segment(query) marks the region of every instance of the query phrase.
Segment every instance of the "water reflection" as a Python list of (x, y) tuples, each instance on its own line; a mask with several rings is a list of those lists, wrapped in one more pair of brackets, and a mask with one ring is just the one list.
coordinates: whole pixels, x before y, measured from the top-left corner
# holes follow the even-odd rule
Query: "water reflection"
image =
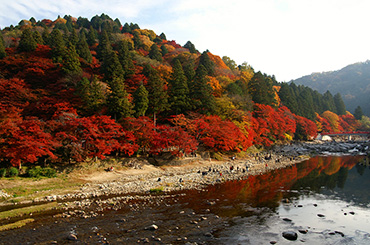
[[(240, 181), (232, 181), (222, 184), (209, 187), (206, 192), (199, 193), (196, 200), (216, 200), (217, 204), (212, 207), (212, 211), (221, 216), (231, 218), (233, 226), (220, 232), (219, 237), (226, 243), (265, 244), (272, 241), (287, 242), (280, 234), (285, 230), (292, 230), (298, 233), (299, 229), (307, 230), (308, 234), (299, 234), (300, 240), (311, 243), (330, 244), (336, 243), (343, 244), (367, 244), (370, 240), (370, 196), (367, 189), (370, 185), (370, 172), (366, 164), (367, 159), (363, 156), (317, 156), (291, 167), (266, 174), (257, 176), (252, 176)], [(189, 202), (193, 209), (204, 208), (202, 205), (194, 206)], [(282, 218), (287, 218), (291, 222), (286, 222)]]

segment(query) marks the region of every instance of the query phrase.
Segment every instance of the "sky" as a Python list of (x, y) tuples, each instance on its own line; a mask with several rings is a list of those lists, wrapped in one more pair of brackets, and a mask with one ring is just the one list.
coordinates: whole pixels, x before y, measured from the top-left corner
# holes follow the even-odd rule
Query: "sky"
[(117, 18), (123, 23), (136, 23), (143, 29), (152, 29), (158, 36), (163, 32), (169, 40), (174, 40), (182, 46), (190, 40), (200, 52), (207, 50), (216, 55), (227, 56), (239, 64), (246, 62), (253, 67), (255, 71), (260, 71), (269, 75), (274, 75), (279, 82), (288, 81), (313, 73), (338, 70), (350, 64), (370, 60), (370, 1), (366, 0), (189, 0), (66, 0), (59, 1), (48, 0), (0, 0), (0, 28), (18, 24), (23, 19), (29, 20), (33, 16), (36, 20), (49, 19), (54, 20), (59, 16), (70, 15), (74, 17), (84, 17), (90, 19), (96, 15), (107, 14), (113, 19)]

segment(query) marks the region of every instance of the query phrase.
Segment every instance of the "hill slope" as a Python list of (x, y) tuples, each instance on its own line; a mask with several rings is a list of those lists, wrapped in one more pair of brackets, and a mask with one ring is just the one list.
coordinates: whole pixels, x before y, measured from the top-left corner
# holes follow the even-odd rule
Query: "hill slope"
[(347, 109), (353, 113), (357, 106), (361, 106), (365, 115), (370, 115), (370, 98), (369, 94), (370, 90), (370, 61), (366, 61), (349, 65), (337, 71), (318, 73), (314, 73), (292, 81), (298, 85), (304, 85), (309, 87), (322, 93), (326, 92), (328, 90), (333, 94), (340, 93), (343, 97)]

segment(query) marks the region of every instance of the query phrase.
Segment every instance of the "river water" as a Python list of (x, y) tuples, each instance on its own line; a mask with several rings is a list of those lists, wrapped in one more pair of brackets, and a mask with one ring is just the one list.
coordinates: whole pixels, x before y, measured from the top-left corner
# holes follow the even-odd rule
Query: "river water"
[[(61, 244), (68, 243), (67, 234), (74, 233), (78, 238), (77, 243), (98, 244), (98, 243), (129, 244), (145, 243), (158, 244), (294, 244), (370, 244), (370, 171), (367, 158), (360, 156), (318, 156), (287, 168), (278, 170), (262, 175), (248, 177), (242, 180), (226, 182), (208, 187), (202, 190), (190, 190), (167, 197), (156, 196), (149, 202), (134, 201), (125, 207), (115, 210), (108, 207), (96, 217), (85, 219), (74, 217), (66, 219), (49, 216), (42, 216), (32, 224), (20, 229), (0, 233), (0, 243), (8, 244), (25, 243), (56, 243)], [(297, 240), (288, 240), (281, 235), (287, 231), (297, 233)], [(146, 229), (153, 224), (159, 229)]]

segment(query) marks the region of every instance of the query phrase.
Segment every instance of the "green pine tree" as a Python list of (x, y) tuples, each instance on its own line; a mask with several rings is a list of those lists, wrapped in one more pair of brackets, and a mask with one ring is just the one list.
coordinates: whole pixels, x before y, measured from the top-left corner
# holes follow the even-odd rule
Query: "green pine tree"
[(37, 44), (39, 44), (43, 45), (44, 43), (44, 41), (41, 35), (38, 31), (34, 31), (32, 35), (33, 35), (33, 37)]
[(149, 56), (150, 58), (158, 61), (161, 62), (163, 61), (162, 54), (157, 45), (155, 44), (153, 44), (150, 49), (149, 54)]
[(61, 33), (58, 29), (54, 29), (51, 33), (50, 35), (49, 42), (49, 46), (51, 47), (52, 51), (51, 50), (53, 61), (56, 63), (62, 63), (64, 55), (65, 55), (65, 43), (63, 37)]
[(199, 65), (196, 71), (196, 74), (194, 80), (191, 85), (190, 88), (190, 97), (192, 100), (193, 108), (194, 108), (201, 113), (206, 114), (211, 114), (214, 112), (216, 104), (215, 101), (212, 88), (208, 83), (208, 81), (206, 77), (207, 76), (207, 72), (203, 65)]
[(337, 114), (340, 115), (345, 115), (346, 113), (346, 108), (343, 100), (340, 94), (341, 93), (338, 93), (334, 95), (334, 102), (336, 109)]
[(199, 61), (199, 65), (201, 65), (206, 69), (207, 75), (212, 76), (214, 76), (215, 69), (215, 65), (213, 61), (210, 58), (208, 54), (210, 52), (207, 50), (208, 51), (204, 51), (200, 57)]
[(2, 59), (7, 56), (7, 54), (5, 50), (5, 46), (1, 35), (0, 38), (0, 59)]
[(323, 106), (324, 111), (326, 111), (328, 110), (332, 112), (337, 113), (335, 105), (334, 99), (331, 93), (329, 92), (331, 91), (326, 91), (323, 96)]
[(66, 74), (72, 74), (81, 73), (82, 71), (76, 50), (74, 45), (70, 43), (68, 47), (66, 47), (62, 61), (62, 71)]
[(135, 91), (133, 95), (134, 108), (135, 114), (136, 117), (145, 116), (145, 114), (148, 108), (149, 104), (149, 100), (148, 96), (149, 94), (147, 90), (143, 84), (141, 84)]
[(91, 46), (97, 43), (97, 36), (96, 31), (91, 25), (88, 33), (87, 36), (87, 43)]
[(172, 112), (175, 114), (182, 114), (191, 109), (191, 102), (189, 96), (189, 90), (186, 77), (184, 73), (183, 69), (179, 60), (176, 60), (174, 65), (173, 67), (173, 71), (171, 79), (169, 82), (170, 86), (169, 91), (169, 101), (171, 108)]
[(165, 89), (165, 81), (161, 78), (156, 70), (152, 68), (149, 73), (148, 80), (149, 103), (148, 111), (153, 115), (154, 125), (156, 125), (156, 119), (158, 114), (165, 111), (169, 109), (170, 107), (168, 103), (168, 95), (166, 90)]
[(116, 53), (116, 52), (111, 49), (110, 51), (104, 52), (103, 61), (103, 63), (101, 67), (104, 75), (104, 79), (105, 81), (112, 80), (114, 76), (115, 77), (119, 77), (123, 79), (124, 79), (124, 72), (120, 62)]
[(88, 44), (86, 40), (85, 34), (82, 32), (80, 35), (79, 40), (76, 47), (76, 50), (79, 56), (85, 60), (86, 62), (91, 63), (92, 63), (92, 55), (89, 48)]
[(75, 46), (76, 46), (79, 40), (78, 33), (77, 35), (77, 30), (73, 28), (69, 37), (69, 42), (73, 44)]
[(119, 42), (118, 47), (118, 56), (119, 62), (120, 62), (123, 69), (125, 78), (127, 78), (134, 74), (135, 72), (135, 67), (131, 57), (131, 55), (129, 51), (129, 42), (124, 40), (124, 41)]
[(110, 86), (111, 93), (108, 95), (107, 102), (109, 113), (113, 118), (117, 120), (122, 118), (129, 117), (132, 115), (133, 111), (133, 107), (128, 98), (128, 94), (126, 90), (125, 91), (124, 79), (121, 77), (114, 76), (111, 81), (108, 81), (109, 88)]
[(274, 93), (272, 80), (260, 72), (256, 72), (258, 73), (255, 73), (248, 85), (248, 89), (253, 101), (256, 103), (268, 105), (273, 106), (276, 104)]
[(189, 41), (184, 45), (184, 49), (185, 48), (189, 49), (189, 52), (192, 53), (197, 53), (197, 51), (194, 45), (194, 44)]
[(37, 44), (33, 37), (33, 36), (32, 32), (30, 28), (25, 28), (27, 29), (23, 30), (21, 37), (19, 42), (18, 49), (20, 52), (31, 52), (37, 49)]
[(287, 83), (282, 83), (279, 92), (279, 96), (281, 100), (282, 105), (283, 105), (290, 109), (290, 111), (294, 113), (295, 114), (297, 114), (298, 110), (298, 106), (297, 99), (295, 95), (293, 90), (291, 88)]
[(357, 120), (361, 120), (364, 115), (362, 110), (361, 106), (357, 106), (354, 112), (354, 116)]

